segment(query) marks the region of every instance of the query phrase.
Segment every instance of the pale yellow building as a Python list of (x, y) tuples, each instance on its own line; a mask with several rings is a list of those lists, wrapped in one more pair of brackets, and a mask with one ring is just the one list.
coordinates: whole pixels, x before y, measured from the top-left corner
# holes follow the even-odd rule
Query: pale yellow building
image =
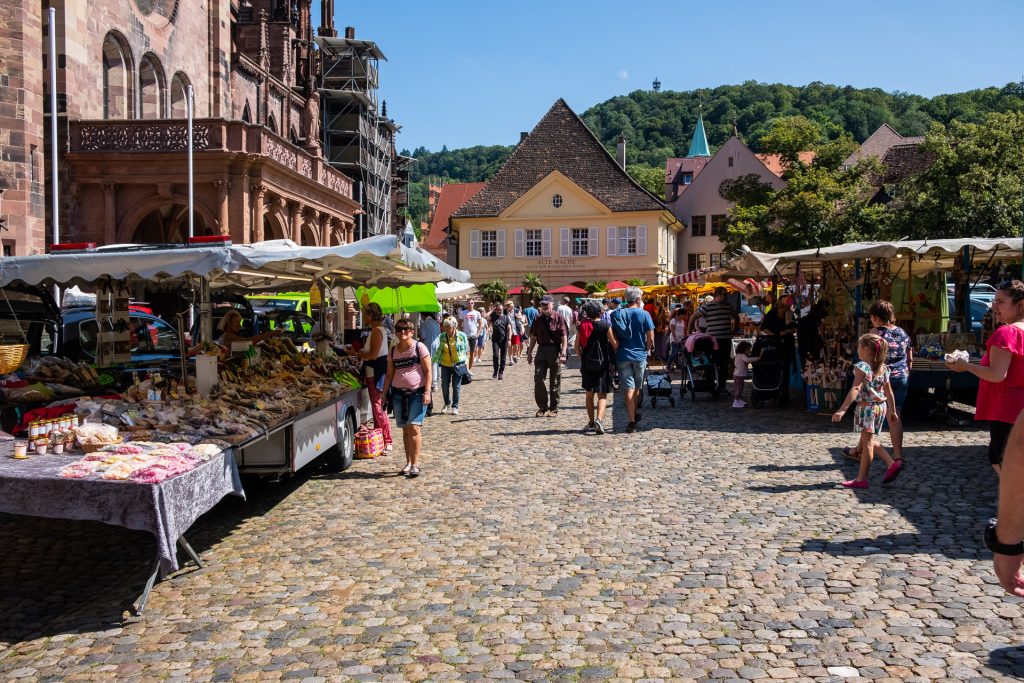
[(676, 239), (682, 225), (659, 199), (636, 184), (564, 101), (559, 99), (485, 187), (450, 217), (451, 252), (459, 268), (468, 269), (477, 284), (500, 278), (513, 288), (521, 284), (526, 273), (537, 273), (549, 290), (571, 284), (641, 278), (651, 284), (660, 283), (676, 273)]

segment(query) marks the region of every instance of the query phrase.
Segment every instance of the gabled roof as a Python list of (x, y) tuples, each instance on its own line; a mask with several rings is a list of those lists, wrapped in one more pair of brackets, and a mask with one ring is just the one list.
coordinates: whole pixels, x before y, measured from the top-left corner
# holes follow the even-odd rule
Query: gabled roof
[(710, 157), (711, 155), (707, 140), (703, 122), (702, 115), (699, 115), (687, 157)]
[[(776, 176), (781, 177), (785, 170), (781, 155), (777, 154), (758, 153), (754, 155)], [(799, 153), (799, 160), (806, 165), (810, 165), (814, 160), (816, 155), (814, 151), (805, 151)]]
[(904, 137), (888, 124), (883, 122), (844, 163), (848, 166), (852, 166), (863, 159), (871, 157), (883, 158), (892, 146), (908, 144), (915, 145), (924, 141), (924, 136)]
[(894, 145), (887, 151), (882, 159), (883, 173), (882, 183), (896, 183), (918, 174), (928, 169), (934, 161), (934, 154), (921, 150), (919, 143)]
[(442, 186), (439, 193), (436, 206), (427, 234), (420, 245), (427, 250), (440, 248), (442, 243), (448, 236), (447, 230), (450, 216), (463, 206), (470, 199), (482, 190), (486, 183), (479, 182), (471, 183), (453, 183)]
[(617, 163), (577, 114), (560, 97), (482, 190), (453, 215), (457, 217), (497, 216), (552, 172), (559, 172), (614, 212), (666, 210), (663, 203), (636, 183)]
[(683, 173), (692, 173), (694, 177), (701, 171), (710, 159), (709, 157), (685, 157), (683, 158), (669, 158), (666, 162), (666, 178), (665, 182), (668, 184), (683, 182), (679, 176)]

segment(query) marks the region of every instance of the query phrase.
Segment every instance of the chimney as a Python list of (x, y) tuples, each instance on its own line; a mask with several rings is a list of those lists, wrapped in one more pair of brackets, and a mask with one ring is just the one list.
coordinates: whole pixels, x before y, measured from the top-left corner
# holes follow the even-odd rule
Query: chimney
[(345, 38), (350, 40), (355, 39), (355, 28), (350, 26), (345, 28)]
[(622, 169), (626, 169), (626, 140), (623, 134), (620, 134), (617, 141), (617, 147), (616, 160)]
[(528, 132), (521, 132), (520, 135), (520, 144), (526, 140), (528, 138), (529, 134)]

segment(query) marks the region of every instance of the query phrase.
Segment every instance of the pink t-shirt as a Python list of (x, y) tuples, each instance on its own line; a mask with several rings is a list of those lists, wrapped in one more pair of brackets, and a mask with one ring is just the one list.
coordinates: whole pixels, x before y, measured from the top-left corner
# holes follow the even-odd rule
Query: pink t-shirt
[[(990, 350), (993, 346), (1009, 350), (1012, 354), (1010, 365), (1005, 379), (998, 383), (981, 380), (979, 384), (975, 420), (991, 420), (1008, 423), (1014, 423), (1024, 407), (1024, 330), (1015, 325), (1004, 325), (993, 331), (985, 346)], [(986, 367), (990, 365), (989, 352), (986, 352), (979, 365)]]
[(392, 386), (401, 389), (417, 389), (423, 386), (426, 378), (421, 360), (430, 355), (428, 350), (422, 342), (417, 342), (413, 348), (405, 352), (401, 352), (396, 347), (391, 350), (391, 358), (395, 369), (392, 381)]

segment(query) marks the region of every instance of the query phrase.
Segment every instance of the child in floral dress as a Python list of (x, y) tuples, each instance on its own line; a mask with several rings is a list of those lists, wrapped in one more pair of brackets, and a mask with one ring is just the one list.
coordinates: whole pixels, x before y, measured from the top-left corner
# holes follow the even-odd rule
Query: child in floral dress
[(899, 417), (895, 409), (893, 392), (889, 380), (889, 370), (884, 363), (888, 350), (887, 342), (877, 334), (866, 334), (859, 339), (858, 348), (859, 362), (855, 363), (853, 385), (842, 405), (833, 415), (832, 422), (840, 422), (851, 404), (856, 401), (854, 427), (861, 435), (859, 447), (860, 456), (860, 468), (856, 479), (841, 482), (841, 487), (863, 489), (868, 488), (868, 475), (872, 459), (877, 452), (889, 466), (882, 483), (888, 483), (895, 479), (903, 467), (903, 461), (893, 459), (876, 437), (881, 431), (888, 415), (889, 422), (898, 423)]

